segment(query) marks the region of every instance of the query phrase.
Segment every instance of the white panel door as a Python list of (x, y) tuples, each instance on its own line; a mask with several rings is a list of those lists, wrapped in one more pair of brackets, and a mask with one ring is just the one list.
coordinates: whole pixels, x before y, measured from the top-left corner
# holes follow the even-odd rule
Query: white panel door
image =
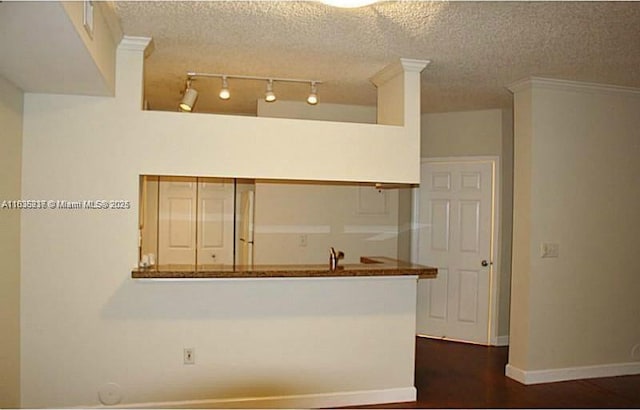
[(427, 162), (422, 164), (419, 194), (418, 223), (420, 227), (418, 237), (418, 263), (439, 268), (437, 278), (419, 280), (417, 307), (417, 334), (434, 337), (485, 344), (489, 344), (491, 268), (493, 212), (494, 164), (490, 161), (466, 162)]
[(197, 237), (197, 254), (199, 266), (216, 265), (233, 265), (234, 226), (234, 187), (232, 179), (216, 178), (198, 178)]
[(187, 264), (194, 265), (196, 256), (196, 237), (195, 233), (196, 207), (196, 197), (197, 187), (195, 178), (183, 177), (160, 177), (159, 184), (159, 193), (158, 250), (157, 263), (163, 265)]

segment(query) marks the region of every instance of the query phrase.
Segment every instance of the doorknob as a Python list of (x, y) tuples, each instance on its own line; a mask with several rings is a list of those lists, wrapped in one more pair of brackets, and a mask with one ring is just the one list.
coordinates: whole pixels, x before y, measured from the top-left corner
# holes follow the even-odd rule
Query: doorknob
[(490, 263), (486, 260), (482, 260), (481, 265), (484, 267), (486, 267), (491, 264), (492, 263)]

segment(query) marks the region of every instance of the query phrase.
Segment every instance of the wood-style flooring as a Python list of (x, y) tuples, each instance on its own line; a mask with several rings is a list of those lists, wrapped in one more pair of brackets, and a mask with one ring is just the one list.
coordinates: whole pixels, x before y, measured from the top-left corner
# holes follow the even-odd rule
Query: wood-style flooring
[(422, 338), (417, 338), (416, 365), (415, 384), (417, 388), (417, 402), (369, 406), (369, 408), (640, 408), (640, 376), (629, 376), (593, 379), (533, 385), (526, 386), (506, 377), (504, 371), (508, 358), (508, 347), (489, 347)]

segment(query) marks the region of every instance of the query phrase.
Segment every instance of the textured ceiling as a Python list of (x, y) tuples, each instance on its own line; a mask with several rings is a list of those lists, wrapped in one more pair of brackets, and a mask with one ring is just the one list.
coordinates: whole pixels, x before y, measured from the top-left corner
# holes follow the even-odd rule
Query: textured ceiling
[[(320, 102), (366, 105), (376, 105), (376, 91), (368, 79), (380, 69), (401, 57), (432, 60), (422, 75), (422, 112), (437, 112), (509, 107), (512, 98), (504, 86), (531, 75), (640, 87), (640, 2), (460, 2), (392, 1), (356, 9), (333, 8), (316, 2), (226, 1), (196, 2), (118, 2), (114, 5), (126, 35), (154, 37), (155, 49), (146, 61), (145, 74), (146, 95), (152, 109), (175, 111), (181, 96), (187, 71), (323, 80), (319, 90)], [(220, 80), (196, 80), (195, 87), (200, 93), (196, 112), (216, 112), (255, 113), (256, 100), (264, 94), (264, 82), (230, 80), (232, 99), (224, 102), (217, 98)], [(281, 100), (305, 100), (308, 86), (276, 83), (275, 92)]]

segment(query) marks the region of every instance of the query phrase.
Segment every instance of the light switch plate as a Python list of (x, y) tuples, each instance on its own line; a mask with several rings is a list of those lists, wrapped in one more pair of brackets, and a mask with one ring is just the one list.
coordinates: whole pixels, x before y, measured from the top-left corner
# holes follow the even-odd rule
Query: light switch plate
[(543, 258), (555, 258), (559, 257), (559, 244), (555, 243), (542, 243), (541, 245), (540, 252), (540, 256)]

